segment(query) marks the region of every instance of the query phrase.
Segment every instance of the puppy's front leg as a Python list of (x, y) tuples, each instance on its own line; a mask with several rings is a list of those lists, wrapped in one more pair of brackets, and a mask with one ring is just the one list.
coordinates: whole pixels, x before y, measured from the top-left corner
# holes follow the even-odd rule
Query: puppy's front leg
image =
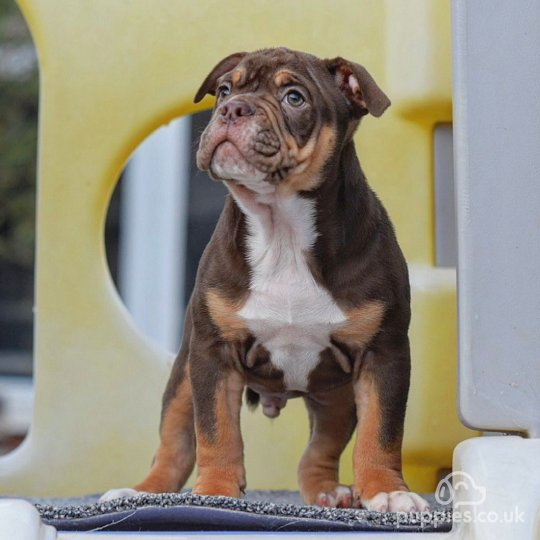
[(357, 439), (353, 455), (355, 486), (355, 493), (365, 508), (372, 511), (392, 511), (401, 512), (426, 511), (429, 507), (426, 501), (416, 494), (410, 492), (403, 478), (401, 452), (406, 404), (409, 386), (410, 368), (409, 344), (406, 336), (389, 338), (383, 334), (379, 335), (364, 358), (360, 367), (360, 372), (354, 384), (354, 389), (358, 421)]
[(239, 498), (243, 493), (246, 485), (243, 452), (243, 444), (240, 428), (240, 412), (245, 381), (244, 376), (232, 366), (232, 362), (227, 357), (230, 353), (229, 347), (223, 343), (209, 346), (192, 341), (190, 361), (195, 411), (195, 422), (197, 446), (196, 457), (198, 473), (193, 493), (203, 495), (219, 495)]

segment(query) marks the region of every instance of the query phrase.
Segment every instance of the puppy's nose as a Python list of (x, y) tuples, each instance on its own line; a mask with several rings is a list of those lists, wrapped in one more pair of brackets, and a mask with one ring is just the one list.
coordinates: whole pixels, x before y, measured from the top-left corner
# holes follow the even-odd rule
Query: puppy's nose
[(254, 107), (251, 104), (244, 100), (238, 99), (234, 99), (222, 105), (220, 109), (220, 114), (223, 119), (228, 122), (233, 122), (239, 118), (254, 115), (255, 111)]

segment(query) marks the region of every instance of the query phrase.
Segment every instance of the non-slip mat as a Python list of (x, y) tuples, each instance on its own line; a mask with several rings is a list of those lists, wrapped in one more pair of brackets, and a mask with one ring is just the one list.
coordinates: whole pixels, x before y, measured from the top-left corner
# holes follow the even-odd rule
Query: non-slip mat
[(437, 504), (432, 496), (426, 496), (432, 508), (431, 512), (404, 514), (370, 512), (360, 509), (337, 509), (303, 505), (297, 492), (282, 491), (248, 492), (245, 499), (193, 495), (189, 492), (154, 495), (147, 494), (119, 499), (103, 503), (97, 502), (98, 496), (70, 499), (32, 499), (45, 522), (65, 531), (243, 531), (325, 531), (390, 531), (417, 532), (450, 531), (452, 523), (451, 509)]

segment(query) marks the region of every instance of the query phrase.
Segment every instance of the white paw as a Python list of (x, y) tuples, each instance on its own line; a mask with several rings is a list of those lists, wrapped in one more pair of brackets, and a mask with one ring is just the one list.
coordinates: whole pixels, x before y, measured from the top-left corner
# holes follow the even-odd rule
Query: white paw
[(349, 508), (353, 506), (353, 491), (349, 486), (341, 485), (337, 485), (332, 491), (320, 492), (317, 497), (317, 504), (326, 507)]
[(121, 498), (126, 497), (131, 497), (139, 495), (143, 493), (131, 488), (121, 488), (119, 489), (112, 489), (103, 494), (99, 499), (99, 502), (107, 502), (112, 500)]
[(396, 491), (388, 493), (382, 491), (370, 499), (361, 499), (362, 504), (368, 511), (383, 512), (401, 512), (405, 513), (414, 512), (425, 512), (429, 511), (429, 504), (421, 497), (416, 493), (404, 491)]

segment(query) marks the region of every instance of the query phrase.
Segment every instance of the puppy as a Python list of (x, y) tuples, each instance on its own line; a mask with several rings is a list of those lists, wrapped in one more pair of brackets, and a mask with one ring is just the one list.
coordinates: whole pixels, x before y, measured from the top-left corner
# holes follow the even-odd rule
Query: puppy
[[(407, 267), (386, 211), (368, 185), (357, 158), (352, 137), (363, 115), (380, 116), (391, 103), (364, 67), (339, 57), (323, 60), (306, 53), (278, 48), (226, 56), (207, 76), (194, 98), (197, 103), (208, 93), (217, 97), (212, 117), (202, 136), (197, 154), (197, 165), (230, 190), (216, 229), (202, 257), (193, 293), (187, 309), (183, 340), (164, 395), (160, 429), (161, 443), (148, 477), (134, 489), (145, 492), (173, 492), (181, 489), (197, 462), (196, 494), (241, 497), (246, 487), (240, 419), (243, 392), (252, 407), (260, 403), (266, 416), (277, 417), (289, 398), (302, 397), (310, 420), (310, 440), (298, 467), (298, 483), (305, 503), (340, 507), (361, 506), (374, 511), (426, 511), (429, 506), (419, 495), (409, 492), (401, 471), (401, 446), (410, 372), (409, 340), (410, 298)], [(339, 457), (356, 429), (353, 487), (338, 483)], [(105, 499), (133, 493), (133, 490), (112, 490)]]

